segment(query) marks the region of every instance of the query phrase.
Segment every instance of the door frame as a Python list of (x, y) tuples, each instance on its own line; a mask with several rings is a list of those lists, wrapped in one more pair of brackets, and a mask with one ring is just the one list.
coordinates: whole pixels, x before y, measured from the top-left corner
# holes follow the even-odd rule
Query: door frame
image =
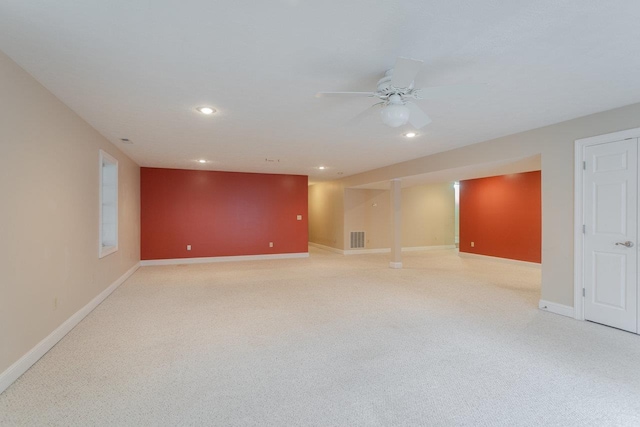
[[(584, 260), (584, 236), (583, 232), (584, 216), (584, 211), (583, 207), (584, 195), (583, 163), (585, 160), (584, 153), (586, 147), (611, 142), (627, 139), (640, 138), (640, 127), (626, 130), (575, 140), (574, 187), (574, 318), (578, 320), (585, 320), (584, 313), (584, 299), (583, 294), (584, 280), (583, 276)], [(638, 176), (640, 180), (640, 170)]]

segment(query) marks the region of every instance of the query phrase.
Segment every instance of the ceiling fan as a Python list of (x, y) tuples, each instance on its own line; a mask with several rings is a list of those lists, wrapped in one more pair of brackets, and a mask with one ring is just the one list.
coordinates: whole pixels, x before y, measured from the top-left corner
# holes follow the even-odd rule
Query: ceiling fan
[(431, 92), (441, 92), (441, 88), (414, 89), (414, 80), (423, 65), (423, 61), (399, 57), (396, 61), (394, 68), (387, 71), (384, 77), (378, 81), (376, 92), (318, 92), (317, 97), (350, 96), (375, 97), (382, 101), (373, 105), (382, 107), (381, 113), (382, 121), (389, 126), (398, 127), (410, 123), (414, 128), (419, 129), (430, 123), (431, 119), (423, 110), (410, 100), (420, 100), (430, 97)]

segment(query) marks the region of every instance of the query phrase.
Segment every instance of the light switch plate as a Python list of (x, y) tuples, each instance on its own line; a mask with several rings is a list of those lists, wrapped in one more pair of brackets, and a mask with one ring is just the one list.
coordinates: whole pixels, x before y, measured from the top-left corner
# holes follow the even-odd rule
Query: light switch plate
[(297, 220), (300, 220), (298, 221), (302, 220), (302, 215), (297, 215)]

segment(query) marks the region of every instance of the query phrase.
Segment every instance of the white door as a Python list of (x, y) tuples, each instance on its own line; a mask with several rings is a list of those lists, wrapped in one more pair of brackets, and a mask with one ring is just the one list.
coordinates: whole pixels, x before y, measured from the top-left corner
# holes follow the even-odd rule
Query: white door
[(584, 242), (584, 311), (585, 319), (637, 333), (638, 329), (637, 297), (638, 293), (637, 276), (637, 189), (638, 139), (630, 139), (585, 147), (584, 206), (585, 237)]

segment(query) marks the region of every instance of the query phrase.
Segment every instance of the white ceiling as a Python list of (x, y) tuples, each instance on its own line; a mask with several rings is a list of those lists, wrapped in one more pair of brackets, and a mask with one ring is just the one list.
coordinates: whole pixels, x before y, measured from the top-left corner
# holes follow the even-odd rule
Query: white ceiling
[[(336, 0), (224, 1), (198, 0), (145, 2), (126, 0), (3, 0), (0, 4), (0, 48), (87, 121), (142, 166), (301, 174), (309, 175), (312, 181), (331, 179), (640, 101), (640, 56), (637, 51), (640, 34), (640, 2), (589, 0), (414, 0), (381, 2)], [(419, 103), (433, 120), (417, 139), (402, 138), (403, 129), (388, 128), (374, 116), (354, 127), (344, 124), (371, 104), (371, 99), (315, 99), (316, 91), (370, 91), (399, 55), (424, 60), (426, 65), (416, 80), (417, 86), (476, 84), (472, 92)], [(202, 116), (193, 110), (200, 105), (212, 105), (220, 111), (216, 116)], [(130, 138), (135, 145), (122, 145), (119, 138)], [(211, 161), (204, 166), (193, 162), (201, 157)]]

